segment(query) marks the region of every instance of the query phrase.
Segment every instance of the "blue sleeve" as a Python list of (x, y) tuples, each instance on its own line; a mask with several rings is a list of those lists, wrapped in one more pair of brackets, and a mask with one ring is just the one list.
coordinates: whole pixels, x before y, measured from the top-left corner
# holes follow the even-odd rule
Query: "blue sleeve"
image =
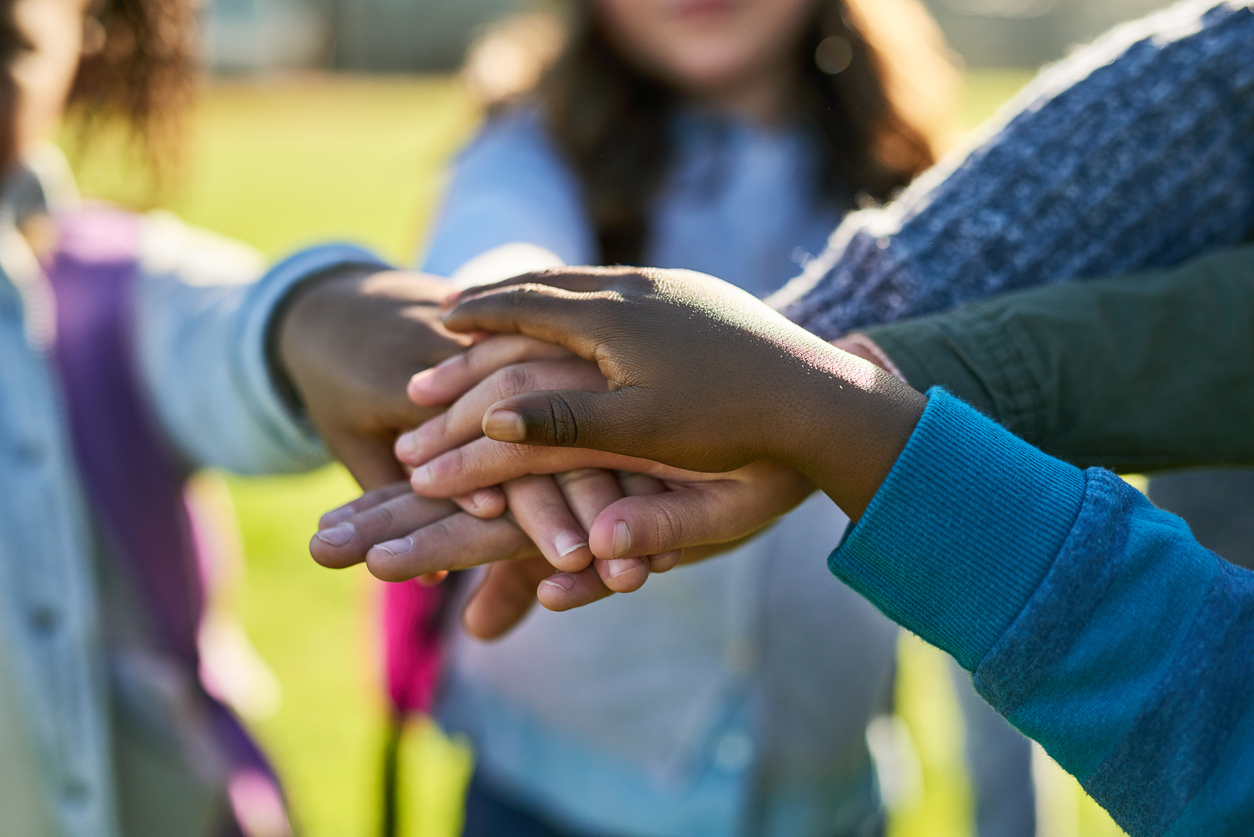
[(966, 156), (949, 159), (922, 176), (892, 205), (850, 214), (833, 235), (825, 252), (771, 301), (795, 322), (829, 340), (857, 328), (925, 314), (1018, 288), (1172, 266), (1208, 250), (1236, 243), (1254, 230), (1254, 38), (1254, 7), (1243, 0), (1196, 0), (1121, 27), (1041, 74), (1007, 109), (992, 133)]
[(295, 287), (324, 271), (341, 266), (389, 267), (370, 252), (349, 244), (329, 244), (304, 250), (265, 271), (257, 254), (239, 244), (186, 225), (166, 213), (145, 217), (141, 237), (141, 272), (137, 287), (135, 340), (141, 372), (158, 417), (185, 461), (196, 466), (218, 467), (242, 473), (294, 472), (319, 466), (328, 461), (327, 451), (305, 417), (294, 412), (280, 393), (266, 347), (276, 312)]
[(832, 571), (904, 626), (953, 655), (973, 676), (978, 692), (1021, 731), (1040, 742), (1131, 835), (1247, 834), (1254, 813), (1254, 586), (1254, 573), (1233, 566), (1199, 545), (1181, 519), (1154, 508), (1141, 494), (1107, 471), (1077, 469), (1042, 453), (943, 391), (933, 388), (921, 423), (866, 513), (829, 560)]
[(451, 183), (420, 263), (424, 271), (447, 277), (471, 259), (501, 245), (524, 242), (550, 250), (568, 264), (586, 264), (598, 261), (594, 231), (588, 221), (578, 181), (548, 137), (539, 114), (532, 110), (519, 110), (491, 119), (457, 159)]

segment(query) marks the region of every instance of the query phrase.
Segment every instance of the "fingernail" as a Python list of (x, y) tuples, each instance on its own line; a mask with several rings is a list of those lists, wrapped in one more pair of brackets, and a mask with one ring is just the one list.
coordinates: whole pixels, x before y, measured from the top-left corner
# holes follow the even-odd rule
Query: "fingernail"
[(566, 592), (570, 591), (575, 587), (576, 580), (574, 575), (566, 573), (558, 573), (547, 578), (540, 584), (545, 585), (551, 585)]
[(615, 578), (631, 570), (641, 567), (645, 563), (645, 559), (639, 558), (622, 558), (620, 559), (611, 559), (606, 562), (607, 575), (611, 578)]
[(412, 549), (414, 542), (411, 535), (406, 537), (389, 541), (375, 545), (376, 548), (397, 556), (407, 553)]
[(329, 528), (319, 531), (316, 535), (317, 538), (334, 547), (341, 547), (349, 543), (354, 537), (356, 532), (355, 527), (349, 523), (340, 523)]
[(349, 506), (345, 506), (326, 512), (322, 517), (320, 523), (320, 528), (327, 529), (350, 518), (353, 514), (353, 509)]
[(429, 485), (432, 480), (433, 476), (429, 465), (423, 465), (414, 469), (410, 476), (411, 485), (417, 487)]
[(631, 550), (632, 540), (631, 530), (625, 521), (619, 521), (615, 523), (614, 532), (612, 557), (616, 558)]
[(416, 431), (410, 431), (398, 437), (395, 444), (394, 451), (398, 459), (404, 460), (408, 458), (411, 459), (417, 456), (418, 450), (418, 445), (416, 437)]
[(497, 410), (485, 417), (483, 424), (483, 429), (486, 435), (498, 441), (511, 442), (520, 442), (526, 439), (526, 430), (522, 417), (518, 413), (508, 410)]
[(495, 498), (496, 492), (491, 489), (486, 488), (477, 490), (472, 494), (471, 499), (473, 505), (477, 510)]
[[(462, 355), (459, 353), (450, 356), (427, 371), (434, 371), (444, 369), (457, 363), (462, 359)], [(426, 372), (418, 374), (426, 374)]]
[(581, 535), (570, 531), (566, 531), (559, 534), (554, 540), (554, 546), (558, 553), (558, 557), (564, 557), (575, 551), (588, 545), (587, 539)]

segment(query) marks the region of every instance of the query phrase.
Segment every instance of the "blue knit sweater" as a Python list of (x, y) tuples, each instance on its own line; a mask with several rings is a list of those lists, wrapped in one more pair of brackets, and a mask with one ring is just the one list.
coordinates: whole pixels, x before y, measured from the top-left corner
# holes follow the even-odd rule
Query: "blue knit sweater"
[(951, 654), (972, 673), (978, 692), (1023, 732), (1041, 743), (1131, 835), (1217, 836), (1254, 834), (1254, 574), (1227, 563), (1198, 544), (1182, 520), (1153, 507), (1140, 493), (1103, 469), (1080, 470), (1044, 454), (946, 393), (933, 389), (923, 419), (865, 514), (828, 561), (833, 572), (895, 620)]
[[(1081, 471), (1041, 453), (941, 390), (933, 390), (923, 419), (873, 503), (829, 562), (831, 570), (901, 624), (950, 653), (973, 674), (978, 691), (1026, 734), (1039, 741), (1132, 835), (1252, 835), (1254, 823), (1254, 574), (1236, 568), (1199, 546), (1185, 525), (1103, 470)], [(972, 152), (936, 167), (889, 206), (853, 214), (834, 232), (826, 252), (773, 300), (795, 321), (830, 339), (860, 326), (918, 315), (1017, 288), (1164, 266), (1245, 238), (1254, 228), (1254, 9), (1249, 2), (1197, 0), (1123, 27), (1041, 75)]]
[(1254, 9), (1249, 2), (1196, 0), (1113, 30), (1097, 42), (1044, 72), (1009, 106), (982, 143), (926, 173), (891, 205), (850, 214), (832, 236), (826, 251), (772, 301), (795, 321), (829, 340), (858, 327), (923, 314), (1012, 289), (1172, 265), (1210, 249), (1240, 241), (1254, 229)]

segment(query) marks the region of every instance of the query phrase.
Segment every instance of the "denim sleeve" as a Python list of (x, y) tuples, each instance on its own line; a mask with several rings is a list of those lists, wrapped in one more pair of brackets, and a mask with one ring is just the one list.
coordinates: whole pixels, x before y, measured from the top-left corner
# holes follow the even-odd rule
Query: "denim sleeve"
[(851, 214), (832, 236), (827, 250), (771, 301), (792, 319), (828, 340), (864, 326), (920, 315), (1013, 289), (1170, 266), (1208, 250), (1241, 241), (1254, 227), (1254, 49), (1254, 8), (1239, 0), (1190, 0), (1151, 17), (1122, 26), (1043, 73), (1003, 112), (990, 133), (969, 154), (949, 159), (922, 176), (892, 205)]
[(549, 138), (539, 114), (526, 108), (493, 118), (461, 154), (454, 167), (451, 183), (419, 264), (424, 271), (447, 277), (473, 258), (502, 245), (527, 242), (556, 254), (565, 264), (587, 264), (599, 261), (594, 232), (588, 223), (579, 182)]
[(900, 623), (954, 656), (973, 676), (978, 693), (1023, 732), (1040, 743), (1132, 835), (1242, 834), (1254, 817), (1254, 700), (1254, 662), (1254, 574), (1229, 564), (1199, 545), (1181, 519), (1155, 509), (1144, 497), (1107, 471), (1077, 469), (1038, 451), (948, 394), (935, 388), (915, 434), (864, 516), (828, 561), (834, 572)]
[(155, 411), (180, 454), (190, 465), (216, 467), (242, 473), (294, 472), (315, 467), (329, 461), (324, 447), (303, 416), (294, 413), (278, 388), (268, 357), (267, 340), (275, 311), (294, 286), (332, 267), (354, 264), (388, 267), (369, 252), (353, 245), (326, 245), (305, 250), (264, 271), (259, 255), (242, 245), (187, 226), (167, 214), (145, 217), (141, 235), (141, 274), (137, 289), (135, 340), (141, 372)]

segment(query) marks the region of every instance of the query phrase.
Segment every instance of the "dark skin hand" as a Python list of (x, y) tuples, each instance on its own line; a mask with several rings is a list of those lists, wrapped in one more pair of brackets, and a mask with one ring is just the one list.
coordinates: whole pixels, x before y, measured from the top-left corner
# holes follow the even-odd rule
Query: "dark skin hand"
[[(392, 451), (396, 436), (436, 415), (442, 408), (416, 406), (405, 394), (411, 376), (461, 351), (471, 340), (448, 332), (440, 323), (441, 305), (452, 289), (446, 281), (426, 275), (348, 266), (308, 282), (294, 293), (279, 315), (274, 334), (274, 356), (321, 437), (367, 492), (361, 500), (326, 516), (310, 546), (316, 561), (328, 567), (342, 567), (362, 561), (369, 550), (375, 555), (375, 574), (393, 580), (414, 576), (396, 571), (397, 556), (371, 547), (385, 540), (412, 535), (410, 549), (445, 567), (463, 566), (467, 556), (478, 556), (477, 563), (515, 559), (492, 571), (468, 602), (463, 618), (469, 632), (484, 639), (501, 635), (519, 621), (535, 601), (537, 586), (554, 571), (524, 531), (510, 519), (481, 521), (448, 502), (414, 496)], [(553, 587), (540, 599), (557, 610), (611, 594), (591, 567), (575, 574), (570, 589)], [(357, 514), (356, 528), (324, 538), (325, 531)], [(397, 515), (406, 522), (402, 532), (386, 528)]]
[(650, 459), (687, 470), (726, 472), (762, 459), (779, 460), (806, 475), (856, 521), (887, 476), (923, 412), (927, 399), (877, 366), (840, 351), (784, 319), (750, 295), (716, 279), (692, 272), (617, 268), (582, 268), (545, 271), (465, 295), (444, 319), (450, 331), (519, 333), (557, 344), (597, 364), (609, 384), (610, 392), (560, 390), (516, 395), (494, 404), (483, 417), (483, 433), (493, 440), (523, 444), (587, 448)]
[(441, 304), (452, 288), (445, 280), (420, 274), (351, 267), (312, 281), (296, 291), (283, 310), (274, 333), (274, 355), (329, 450), (367, 491), (406, 478), (391, 449), (398, 435), (432, 417), (438, 410), (418, 407), (406, 397), (406, 385), (413, 374), (434, 365), (464, 348), (471, 339), (448, 332), (440, 323)]
[[(570, 389), (606, 392), (607, 383), (595, 364), (530, 338), (515, 335), (488, 337), (447, 363), (414, 376), (409, 396), (425, 406), (452, 403), (448, 410), (398, 439), (396, 451), (402, 462), (415, 467), (412, 484), (426, 497), (444, 497), (466, 492), (482, 493), (485, 482), (510, 481), (522, 475), (556, 473), (567, 467), (581, 467), (580, 474), (596, 473), (597, 469), (586, 467), (607, 454), (575, 449), (545, 448), (503, 444), (482, 436), (482, 418), (486, 411), (501, 399), (536, 390)], [(567, 499), (581, 503), (609, 513), (616, 536), (608, 543), (592, 532), (593, 552), (599, 557), (621, 561), (623, 557), (647, 556), (655, 573), (660, 555), (680, 555), (672, 560), (687, 562), (704, 558), (750, 536), (794, 507), (813, 491), (813, 485), (795, 470), (766, 459), (734, 472), (715, 475), (665, 468), (647, 460), (620, 459), (611, 466), (621, 469), (647, 470), (659, 489), (648, 495), (624, 498), (587, 496), (597, 480), (582, 480), (572, 486), (567, 474), (556, 477)]]

